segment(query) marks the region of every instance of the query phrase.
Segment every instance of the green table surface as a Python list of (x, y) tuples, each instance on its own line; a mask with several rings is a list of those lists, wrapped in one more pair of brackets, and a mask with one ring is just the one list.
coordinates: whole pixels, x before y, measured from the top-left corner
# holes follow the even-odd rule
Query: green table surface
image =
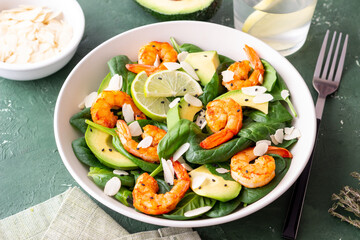
[[(157, 22), (157, 20), (143, 11), (133, 0), (78, 0), (83, 9), (86, 20), (85, 34), (73, 59), (63, 69), (48, 77), (33, 81), (13, 81), (0, 78), (0, 219), (9, 216), (63, 192), (70, 186), (78, 186), (63, 164), (58, 152), (54, 137), (53, 128), (54, 109), (58, 94), (68, 74), (83, 57), (102, 42), (118, 34), (139, 26)], [(360, 230), (331, 216), (327, 211), (332, 206), (331, 193), (337, 193), (345, 185), (359, 186), (349, 173), (353, 171), (360, 171), (360, 127), (359, 123), (360, 115), (360, 54), (359, 50), (360, 36), (360, 1), (356, 0), (341, 1), (331, 0), (319, 0), (306, 43), (297, 53), (287, 57), (304, 78), (315, 100), (317, 95), (311, 83), (317, 57), (325, 31), (328, 29), (350, 33), (349, 44), (341, 86), (337, 92), (328, 97), (326, 104), (318, 138), (316, 151), (299, 231), (297, 239), (360, 239)], [(280, 239), (284, 221), (292, 191), (292, 187), (288, 191), (270, 205), (251, 215), (233, 222), (210, 227), (196, 228), (202, 239)], [(159, 227), (134, 220), (114, 212), (101, 204), (99, 205), (131, 233), (159, 228)], [(209, 21), (233, 27), (232, 0), (224, 0), (218, 13)]]

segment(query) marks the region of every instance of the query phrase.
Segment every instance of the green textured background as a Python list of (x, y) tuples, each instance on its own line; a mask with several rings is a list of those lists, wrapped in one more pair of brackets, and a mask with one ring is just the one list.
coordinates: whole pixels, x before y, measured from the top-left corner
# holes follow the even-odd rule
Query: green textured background
[[(127, 30), (158, 21), (145, 12), (131, 0), (78, 0), (85, 14), (86, 22), (85, 34), (76, 54), (69, 64), (53, 75), (40, 80), (24, 82), (11, 81), (0, 77), (0, 219), (9, 216), (65, 191), (68, 187), (77, 185), (62, 163), (55, 143), (53, 131), (53, 115), (57, 96), (66, 77), (78, 62), (90, 51), (104, 41)], [(356, 0), (341, 1), (331, 0), (319, 0), (307, 40), (302, 49), (288, 59), (302, 75), (309, 87), (314, 99), (317, 95), (311, 84), (312, 77), (318, 53), (326, 28), (350, 34), (349, 45), (342, 82), (339, 90), (328, 98), (324, 112), (317, 148), (303, 213), (298, 239), (360, 239), (360, 230), (353, 227), (329, 215), (326, 211), (332, 206), (331, 194), (338, 191), (345, 185), (360, 186), (348, 174), (353, 171), (360, 171), (360, 127), (359, 123), (360, 113), (360, 62), (359, 44), (360, 40), (360, 1)], [(196, 229), (203, 239), (280, 239), (283, 224), (292, 188), (277, 200), (265, 208), (245, 218), (229, 223), (216, 226)], [(111, 211), (107, 207), (102, 206), (108, 213), (130, 232), (154, 229), (158, 227), (133, 220)], [(223, 0), (223, 4), (215, 16), (209, 21), (233, 27), (232, 0)]]

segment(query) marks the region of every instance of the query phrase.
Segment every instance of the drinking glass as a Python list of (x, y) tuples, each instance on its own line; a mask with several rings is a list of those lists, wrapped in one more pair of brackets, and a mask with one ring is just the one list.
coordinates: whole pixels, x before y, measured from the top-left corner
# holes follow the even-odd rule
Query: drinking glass
[(285, 56), (292, 54), (301, 48), (305, 42), (311, 22), (312, 17), (316, 6), (317, 0), (233, 0), (234, 12), (234, 22), (235, 28), (252, 35), (260, 39)]

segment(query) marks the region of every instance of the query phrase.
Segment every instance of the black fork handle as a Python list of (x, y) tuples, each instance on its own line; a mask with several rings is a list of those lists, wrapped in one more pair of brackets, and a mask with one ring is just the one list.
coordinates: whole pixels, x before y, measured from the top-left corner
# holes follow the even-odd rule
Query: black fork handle
[[(310, 173), (311, 168), (314, 156), (316, 145), (316, 141), (313, 150), (309, 160), (306, 166), (301, 174), (295, 183), (294, 188), (289, 207), (286, 218), (282, 235), (283, 238), (288, 239), (296, 239), (297, 234), (302, 212), (304, 202)], [(317, 139), (320, 123), (321, 119), (317, 119), (316, 138)]]

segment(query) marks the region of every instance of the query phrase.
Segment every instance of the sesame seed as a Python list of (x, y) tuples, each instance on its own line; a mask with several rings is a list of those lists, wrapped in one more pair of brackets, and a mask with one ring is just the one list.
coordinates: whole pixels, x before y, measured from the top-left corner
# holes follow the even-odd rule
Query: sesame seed
[(225, 187), (227, 187), (227, 184), (224, 184)]
[(232, 86), (233, 86), (233, 83), (229, 84)]
[(202, 124), (202, 120), (200, 120), (199, 123)]
[(145, 186), (145, 184), (143, 183), (140, 184), (143, 186)]
[(244, 171), (247, 173), (248, 173), (248, 170)]
[(90, 132), (92, 132), (92, 128), (90, 128)]
[(240, 112), (240, 109), (238, 109), (237, 112)]
[(249, 101), (249, 99), (245, 99), (245, 101)]
[(136, 115), (136, 117), (140, 117), (140, 115)]
[(189, 176), (190, 177), (191, 177), (190, 173)]
[(255, 91), (258, 91), (258, 88), (255, 88)]
[(179, 108), (182, 108), (181, 104), (180, 106), (179, 104)]
[(188, 107), (190, 107), (190, 104), (188, 104)]
[(201, 189), (201, 187), (200, 185), (198, 189)]
[(154, 199), (155, 198), (151, 196), (150, 199)]
[(141, 148), (136, 148), (138, 150)]
[(212, 179), (212, 182), (215, 182), (215, 179)]
[(204, 55), (204, 57), (207, 57), (207, 55)]
[(155, 47), (155, 45), (152, 45), (152, 47)]
[(198, 97), (198, 94), (195, 94), (195, 97)]
[(160, 102), (163, 104), (166, 102), (162, 101)]
[(160, 77), (157, 78), (160, 80), (162, 80), (162, 78)]
[(112, 152), (112, 150), (113, 149), (109, 148), (109, 151)]
[(103, 147), (102, 151), (104, 152), (105, 150)]
[(183, 91), (186, 91), (186, 89), (185, 87)]
[(195, 68), (194, 71), (198, 71), (200, 69)]

